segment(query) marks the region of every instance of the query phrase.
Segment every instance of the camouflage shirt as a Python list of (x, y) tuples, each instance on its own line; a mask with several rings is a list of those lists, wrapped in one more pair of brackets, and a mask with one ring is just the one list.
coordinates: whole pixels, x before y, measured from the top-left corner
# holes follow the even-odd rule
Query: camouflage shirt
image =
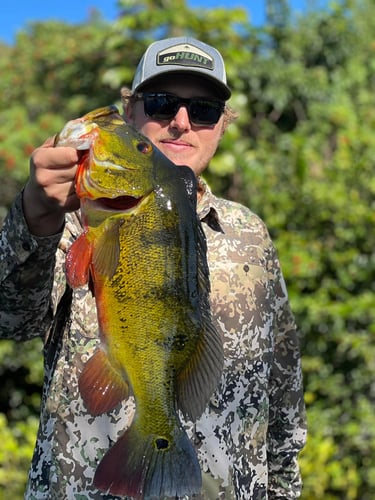
[[(195, 423), (183, 422), (197, 451), (203, 475), (202, 499), (293, 499), (300, 496), (301, 484), (297, 456), (305, 442), (306, 431), (298, 337), (278, 259), (264, 223), (248, 209), (239, 204), (215, 197), (205, 185), (204, 193), (197, 206), (207, 239), (211, 286), (211, 303), (214, 322), (224, 338), (225, 364), (221, 382), (204, 413)], [(94, 417), (87, 413), (76, 384), (83, 365), (99, 343), (95, 302), (88, 288), (78, 288), (71, 293), (66, 287), (64, 266), (67, 248), (82, 230), (78, 212), (67, 216), (63, 234), (44, 238), (31, 236), (23, 217), (21, 194), (8, 213), (0, 238), (0, 337), (21, 341), (40, 336), (44, 342), (45, 375), (39, 429), (25, 499), (110, 499), (119, 498), (98, 492), (93, 486), (92, 481), (98, 461), (129, 425), (134, 412), (134, 402), (131, 398), (110, 412)]]

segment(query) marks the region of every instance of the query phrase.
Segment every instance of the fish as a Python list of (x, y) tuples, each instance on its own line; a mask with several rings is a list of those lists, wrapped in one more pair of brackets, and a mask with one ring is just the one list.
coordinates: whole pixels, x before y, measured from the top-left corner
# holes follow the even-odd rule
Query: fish
[(210, 286), (206, 239), (196, 210), (197, 178), (189, 167), (175, 165), (149, 140), (124, 120), (115, 106), (105, 106), (67, 123), (55, 140), (55, 146), (71, 146), (83, 151), (76, 175), (75, 187), (80, 203), (83, 231), (69, 248), (66, 259), (66, 275), (72, 289), (89, 284), (96, 300), (100, 341), (97, 349), (84, 365), (78, 381), (79, 391), (87, 410), (95, 417), (109, 411), (131, 396), (135, 398), (135, 413), (130, 425), (104, 455), (98, 464), (94, 477), (94, 486), (104, 493), (135, 498), (173, 498), (199, 494), (202, 486), (202, 475), (196, 452), (184, 428), (180, 415), (193, 422), (202, 414), (219, 382), (223, 367), (223, 346), (221, 337), (213, 323), (209, 302)]

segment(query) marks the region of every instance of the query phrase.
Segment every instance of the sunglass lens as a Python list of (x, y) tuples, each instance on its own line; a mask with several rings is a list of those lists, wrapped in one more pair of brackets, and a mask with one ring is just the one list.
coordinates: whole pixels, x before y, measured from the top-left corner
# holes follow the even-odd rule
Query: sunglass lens
[(198, 124), (206, 124), (208, 125), (217, 123), (220, 117), (223, 110), (221, 105), (219, 102), (200, 100), (192, 100), (190, 106), (189, 113), (190, 111), (191, 122)]
[(145, 113), (152, 118), (164, 120), (173, 118), (178, 110), (178, 99), (168, 95), (149, 95), (144, 97), (144, 105)]

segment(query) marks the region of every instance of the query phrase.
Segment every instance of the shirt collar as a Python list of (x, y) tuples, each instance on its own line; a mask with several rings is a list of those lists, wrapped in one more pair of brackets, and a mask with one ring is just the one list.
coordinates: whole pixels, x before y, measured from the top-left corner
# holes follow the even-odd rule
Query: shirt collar
[(215, 231), (224, 232), (221, 226), (219, 218), (218, 212), (215, 207), (216, 203), (216, 199), (209, 187), (207, 183), (200, 177), (198, 177), (198, 194), (199, 192), (197, 207), (197, 212), (199, 217), (201, 221), (207, 223), (208, 226)]

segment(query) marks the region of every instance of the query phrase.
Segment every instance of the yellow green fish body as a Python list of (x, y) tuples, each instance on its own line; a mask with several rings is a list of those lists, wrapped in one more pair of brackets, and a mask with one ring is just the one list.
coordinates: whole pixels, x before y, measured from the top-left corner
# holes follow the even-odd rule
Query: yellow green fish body
[(98, 109), (76, 121), (69, 122), (58, 137), (57, 145), (73, 145), (78, 148), (88, 149), (78, 170), (76, 184), (85, 227), (82, 235), (73, 244), (67, 256), (67, 278), (73, 288), (91, 282), (97, 305), (101, 342), (100, 348), (86, 364), (79, 380), (80, 393), (89, 411), (94, 415), (109, 411), (130, 394), (136, 401), (136, 413), (131, 425), (99, 463), (94, 480), (96, 487), (105, 492), (137, 498), (162, 498), (198, 494), (201, 487), (201, 472), (195, 452), (179, 420), (177, 410), (193, 420), (202, 413), (220, 378), (223, 360), (221, 339), (211, 323), (209, 303), (209, 285), (205, 238), (196, 213), (196, 179), (190, 168), (175, 166), (143, 136), (126, 124), (113, 107)]

